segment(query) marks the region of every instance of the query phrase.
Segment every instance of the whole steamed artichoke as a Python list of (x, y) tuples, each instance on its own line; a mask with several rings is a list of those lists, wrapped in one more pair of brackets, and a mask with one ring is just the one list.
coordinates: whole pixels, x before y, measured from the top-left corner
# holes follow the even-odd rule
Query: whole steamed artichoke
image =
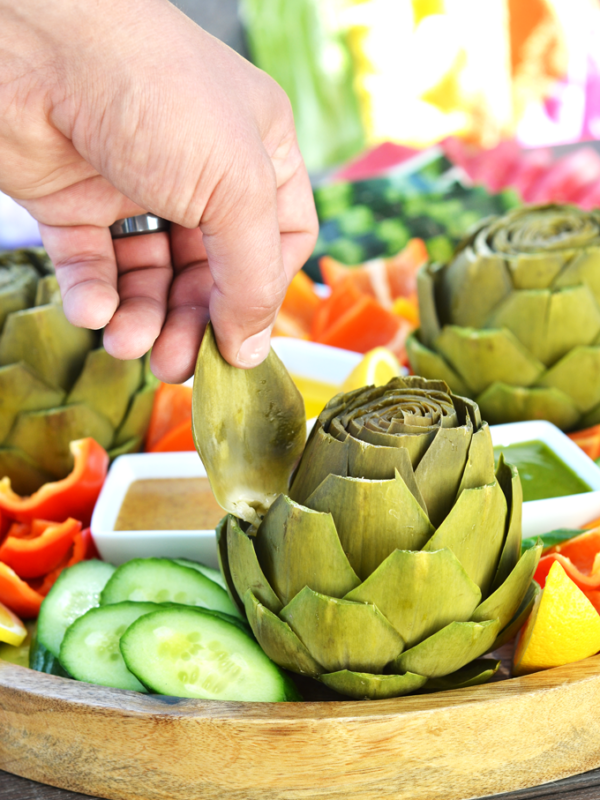
[(51, 263), (42, 249), (30, 249), (0, 253), (0, 478), (9, 477), (14, 490), (21, 494), (31, 494), (45, 482), (63, 478), (72, 470), (73, 459), (68, 444), (73, 440), (91, 436), (114, 455), (139, 450), (149, 422), (156, 384), (144, 360), (121, 361), (110, 356), (99, 344), (97, 333), (70, 325), (63, 313), (59, 289)]
[(490, 432), (475, 403), (452, 395), (442, 381), (395, 377), (385, 387), (369, 387), (335, 397), (318, 417), (288, 490), (288, 477), (305, 440), (302, 402), (289, 376), (272, 351), (266, 362), (250, 372), (233, 368), (221, 358), (209, 327), (203, 341), (195, 376), (193, 423), (197, 446), (219, 503), (230, 513), (218, 527), (220, 561), (232, 597), (245, 612), (256, 638), (269, 657), (283, 668), (316, 678), (339, 693), (357, 698), (393, 697), (426, 688), (454, 687), (488, 680), (499, 662), (478, 659), (515, 633), (529, 612), (537, 589), (532, 579), (542, 549), (536, 546), (520, 557), (522, 492), (517, 470), (501, 460), (496, 473)]
[(418, 274), (418, 286), (421, 328), (406, 344), (413, 372), (425, 377), (445, 380), (453, 392), (475, 398), (485, 419), (491, 424), (531, 419), (548, 419), (565, 431), (600, 423), (600, 212), (585, 212), (570, 206), (550, 205), (517, 209), (501, 217), (484, 220), (458, 247), (450, 263), (425, 265)]

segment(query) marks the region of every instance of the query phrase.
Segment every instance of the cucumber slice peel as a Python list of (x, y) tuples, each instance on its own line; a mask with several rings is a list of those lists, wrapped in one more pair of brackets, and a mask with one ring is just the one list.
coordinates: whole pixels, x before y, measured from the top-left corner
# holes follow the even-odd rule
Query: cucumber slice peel
[(140, 681), (154, 692), (165, 695), (212, 700), (256, 702), (277, 702), (301, 699), (291, 679), (269, 660), (257, 643), (237, 627), (198, 608), (163, 609), (141, 617), (129, 627), (121, 639), (120, 646), (126, 666)]
[(197, 562), (186, 559), (176, 558), (172, 560), (179, 565), (194, 569), (222, 587), (227, 592), (227, 585), (225, 579), (220, 571), (207, 566), (201, 562)]
[(66, 632), (60, 650), (60, 663), (73, 678), (89, 683), (121, 689), (142, 692), (148, 691), (127, 668), (120, 652), (119, 641), (130, 625), (142, 616), (155, 611), (161, 607), (151, 603), (124, 602), (91, 609), (72, 623)]
[(172, 560), (155, 558), (133, 559), (119, 567), (106, 585), (101, 595), (100, 602), (102, 606), (126, 601), (164, 603), (169, 602), (219, 611), (241, 618), (241, 614), (235, 606), (224, 589), (197, 570), (176, 563)]
[(81, 562), (63, 571), (42, 603), (38, 620), (37, 641), (57, 659), (59, 658), (61, 644), (66, 630), (73, 621), (90, 609), (99, 605), (100, 594), (109, 579), (115, 571), (115, 567), (107, 563), (95, 560)]

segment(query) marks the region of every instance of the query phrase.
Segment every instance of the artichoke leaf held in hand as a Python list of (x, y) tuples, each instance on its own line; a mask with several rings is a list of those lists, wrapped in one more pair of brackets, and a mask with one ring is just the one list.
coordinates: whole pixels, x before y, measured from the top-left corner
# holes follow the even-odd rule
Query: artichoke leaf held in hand
[(231, 366), (220, 354), (210, 322), (204, 334), (195, 372), (192, 417), (194, 440), (205, 467), (217, 502), (227, 511), (248, 522), (257, 524), (278, 495), (287, 491), (290, 473), (302, 452), (306, 436), (306, 421), (302, 397), (282, 363), (272, 350), (263, 363), (247, 371)]

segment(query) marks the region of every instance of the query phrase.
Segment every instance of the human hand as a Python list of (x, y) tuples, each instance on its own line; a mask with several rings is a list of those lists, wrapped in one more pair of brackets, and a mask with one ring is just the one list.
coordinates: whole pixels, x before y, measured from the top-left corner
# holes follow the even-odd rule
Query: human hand
[[(68, 0), (0, 0), (0, 189), (15, 198), (39, 221), (43, 241), (56, 268), (66, 315), (74, 325), (104, 329), (104, 347), (117, 358), (136, 358), (152, 348), (153, 373), (166, 382), (180, 382), (192, 374), (204, 327), (210, 314), (222, 355), (235, 366), (253, 367), (267, 355), (272, 324), (289, 282), (313, 250), (318, 226), (309, 181), (297, 144), (292, 114), (286, 95), (274, 81), (194, 24), (166, 0), (107, 0), (75, 4)], [(116, 220), (150, 211), (173, 222), (170, 232), (111, 241), (108, 226)]]

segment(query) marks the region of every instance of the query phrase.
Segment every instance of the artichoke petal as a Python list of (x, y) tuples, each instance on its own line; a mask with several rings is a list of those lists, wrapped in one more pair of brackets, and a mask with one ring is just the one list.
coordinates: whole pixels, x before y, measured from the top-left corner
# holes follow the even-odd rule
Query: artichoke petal
[(111, 462), (116, 458), (122, 455), (137, 453), (143, 448), (143, 441), (140, 436), (136, 436), (115, 447), (111, 447), (108, 451), (109, 458)]
[(530, 290), (517, 292), (509, 295), (493, 313), (486, 322), (486, 328), (495, 329), (506, 329), (512, 332), (518, 340), (534, 358), (546, 365), (549, 363), (548, 344), (548, 319), (552, 293), (548, 290)]
[(425, 502), (431, 522), (437, 528), (446, 517), (454, 502), (465, 467), (474, 428), (469, 417), (466, 424), (456, 428), (440, 428), (433, 442), (421, 460), (415, 472), (415, 478)]
[(346, 670), (320, 675), (320, 681), (335, 691), (358, 700), (363, 699), (384, 699), (402, 696), (421, 689), (427, 682), (426, 677), (410, 673), (402, 675), (388, 675), (364, 673)]
[(472, 435), (466, 464), (458, 490), (457, 497), (465, 489), (470, 489), (493, 483), (495, 479), (495, 469), (493, 448), (490, 430), (487, 423), (483, 423), (480, 429)]
[(462, 378), (448, 363), (440, 354), (424, 345), (420, 338), (423, 332), (419, 330), (409, 335), (406, 342), (406, 350), (413, 372), (426, 378), (436, 377), (444, 380), (454, 394), (461, 395), (469, 395), (469, 390)]
[(66, 390), (70, 388), (83, 365), (87, 353), (94, 345), (94, 335), (92, 331), (72, 326), (67, 320), (61, 306), (50, 304), (12, 313), (7, 318), (0, 341), (0, 366), (23, 361), (47, 384)]
[[(82, 370), (67, 399), (67, 404), (76, 403), (85, 403), (98, 412), (104, 415), (115, 429), (120, 425), (126, 413), (130, 399), (139, 387), (142, 379), (142, 360), (121, 360), (113, 358), (102, 347), (88, 353)], [(146, 422), (142, 435), (147, 426)]]
[(192, 415), (192, 422), (194, 438), (218, 503), (226, 510), (256, 525), (278, 494), (286, 492), (292, 468), (303, 450), (306, 433), (303, 399), (284, 366), (272, 350), (264, 362), (251, 370), (237, 369), (226, 362), (219, 352), (212, 328), (208, 324), (202, 341), (195, 372)]
[(227, 542), (228, 528), (235, 520), (230, 515), (226, 515), (220, 520), (215, 529), (216, 540), (217, 544), (217, 552), (220, 571), (225, 583), (226, 588), (230, 597), (240, 612), (244, 609), (244, 605), (235, 588), (229, 565)]
[(323, 668), (318, 664), (287, 623), (286, 623), (262, 605), (249, 588), (244, 595), (244, 604), (251, 629), (260, 645), (268, 657), (282, 667), (296, 673), (317, 677), (323, 672)]
[(562, 392), (554, 388), (524, 388), (497, 382), (488, 387), (485, 391), (476, 398), (482, 414), (490, 425), (534, 419), (544, 419), (550, 421), (562, 430), (571, 430), (580, 420), (580, 413), (573, 401)]
[(600, 403), (583, 415), (579, 421), (578, 426), (579, 428), (583, 429), (594, 426), (600, 422)]
[[(18, 414), (24, 411), (40, 410), (59, 406), (63, 402), (65, 395), (64, 391), (45, 384), (25, 363), (18, 363), (0, 368), (0, 442), (5, 440)], [(5, 472), (1, 475), (12, 474)]]
[(540, 585), (532, 580), (523, 599), (513, 618), (505, 628), (501, 630), (488, 652), (492, 652), (497, 650), (515, 637), (528, 618), (541, 591)]
[(516, 613), (531, 583), (542, 552), (541, 544), (525, 551), (512, 571), (503, 583), (474, 610), (471, 620), (478, 622), (491, 619), (498, 619), (500, 624), (500, 630), (507, 626)]
[(437, 433), (437, 430), (427, 430), (418, 435), (399, 436), (392, 433), (383, 433), (379, 431), (375, 431), (365, 427), (360, 430), (360, 440), (375, 446), (394, 447), (406, 449), (409, 455), (413, 468), (416, 467), (427, 450)]
[(585, 284), (590, 290), (594, 296), (599, 306), (600, 304), (600, 246), (596, 245), (582, 250), (570, 260), (563, 270), (557, 277), (554, 284), (556, 288)]
[(522, 529), (522, 512), (523, 494), (522, 487), (517, 468), (505, 462), (503, 453), (501, 452), (496, 473), (497, 479), (506, 499), (508, 509), (506, 534), (502, 550), (492, 585), (493, 592), (503, 583), (519, 561), (521, 551)]
[(305, 505), (318, 511), (331, 513), (343, 548), (354, 571), (362, 581), (369, 575), (396, 549), (420, 549), (431, 536), (434, 529), (425, 513), (397, 472), (394, 480), (378, 481), (329, 475), (311, 495)]
[(464, 568), (468, 576), (480, 587), (483, 597), (486, 596), (493, 580), (504, 539), (507, 505), (504, 494), (497, 481), (492, 484), (463, 491), (447, 517), (424, 547), (427, 552), (447, 548), (453, 552)]
[(550, 288), (572, 256), (572, 251), (553, 253), (549, 252), (537, 253), (520, 253), (513, 257), (509, 258), (507, 262), (515, 289), (522, 290), (533, 290)]
[(146, 384), (135, 393), (131, 399), (128, 409), (122, 422), (115, 436), (114, 444), (118, 446), (135, 437), (143, 437), (148, 427), (153, 407), (156, 388), (152, 382)]
[(348, 477), (361, 478), (367, 478), (373, 480), (389, 480), (395, 478), (396, 469), (410, 491), (427, 515), (427, 508), (416, 481), (408, 450), (403, 447), (385, 447), (371, 444), (348, 436)]
[(109, 448), (114, 435), (114, 431), (108, 420), (86, 405), (76, 404), (43, 411), (24, 412), (19, 415), (5, 443), (7, 446), (21, 449), (44, 471), (59, 479), (65, 477), (73, 468), (73, 457), (69, 447), (71, 441), (91, 436), (105, 449)]
[(8, 481), (13, 491), (23, 496), (31, 495), (44, 484), (53, 481), (54, 477), (50, 473), (43, 470), (25, 453), (17, 448), (1, 447), (0, 452), (0, 475), (7, 476), (2, 479), (2, 483)]
[(580, 412), (585, 413), (590, 411), (600, 403), (600, 347), (581, 346), (574, 348), (561, 359), (537, 381), (537, 386), (554, 388), (570, 398)]
[(39, 276), (34, 267), (26, 264), (3, 264), (0, 273), (0, 332), (9, 314), (26, 309), (31, 306), (34, 301)]
[(552, 294), (548, 314), (546, 342), (547, 352), (545, 363), (550, 366), (561, 358), (575, 346), (592, 344), (600, 332), (600, 308), (597, 304), (591, 291), (587, 286), (566, 287)]
[(289, 496), (296, 502), (304, 504), (309, 496), (329, 474), (344, 476), (348, 475), (348, 443), (340, 441), (325, 431), (318, 421), (313, 430), (314, 434), (311, 438), (295, 473), (290, 487)]
[(420, 314), (421, 336), (425, 345), (432, 346), (441, 331), (441, 327), (436, 306), (436, 281), (442, 274), (440, 265), (430, 264), (422, 265), (417, 274), (417, 289)]
[[(353, 588), (359, 585), (360, 581), (350, 564), (342, 548), (331, 514), (321, 513), (297, 504), (284, 495), (280, 495), (267, 512), (257, 532), (256, 539), (256, 553), (265, 575), (283, 604), (287, 604), (306, 585), (315, 591), (334, 597), (342, 597)], [(310, 558), (305, 557), (310, 552)]]
[[(478, 330), (447, 325), (436, 342), (436, 347), (461, 376), (470, 389), (469, 394), (477, 394), (484, 391), (493, 382), (503, 382), (510, 385), (527, 386), (534, 384), (545, 371), (544, 364), (533, 356), (509, 330)], [(483, 417), (490, 421), (482, 410)]]
[(453, 622), (423, 641), (403, 653), (391, 662), (388, 669), (393, 672), (412, 672), (432, 678), (443, 677), (458, 670), (487, 651), (493, 643), (500, 628), (498, 620), (490, 620), (483, 622)]
[(500, 667), (502, 661), (482, 658), (473, 661), (455, 672), (442, 677), (429, 679), (425, 685), (425, 689), (438, 691), (465, 688), (486, 683), (494, 676)]
[(359, 586), (348, 593), (344, 599), (375, 605), (401, 635), (407, 647), (411, 647), (455, 620), (466, 621), (470, 619), (481, 598), (481, 590), (468, 576), (459, 561), (449, 549), (432, 552), (420, 552), (396, 550)]
[[(493, 309), (512, 291), (513, 287), (504, 257), (492, 253), (484, 254), (474, 252), (469, 246), (460, 252), (443, 272), (439, 280), (438, 307), (441, 320), (443, 324), (450, 322), (462, 327), (481, 327)], [(468, 287), (473, 284), (477, 286), (477, 295), (475, 299)]]
[(404, 645), (403, 639), (375, 606), (327, 597), (306, 587), (280, 612), (281, 618), (289, 624), (317, 662), (323, 666), (327, 673), (347, 669), (359, 672), (381, 673), (385, 666), (402, 652)]
[(247, 534), (243, 532), (235, 518), (230, 515), (227, 526), (227, 542), (228, 562), (231, 578), (238, 597), (243, 598), (247, 590), (251, 589), (260, 602), (274, 613), (278, 613), (283, 606), (264, 574), (257, 558), (253, 541)]

